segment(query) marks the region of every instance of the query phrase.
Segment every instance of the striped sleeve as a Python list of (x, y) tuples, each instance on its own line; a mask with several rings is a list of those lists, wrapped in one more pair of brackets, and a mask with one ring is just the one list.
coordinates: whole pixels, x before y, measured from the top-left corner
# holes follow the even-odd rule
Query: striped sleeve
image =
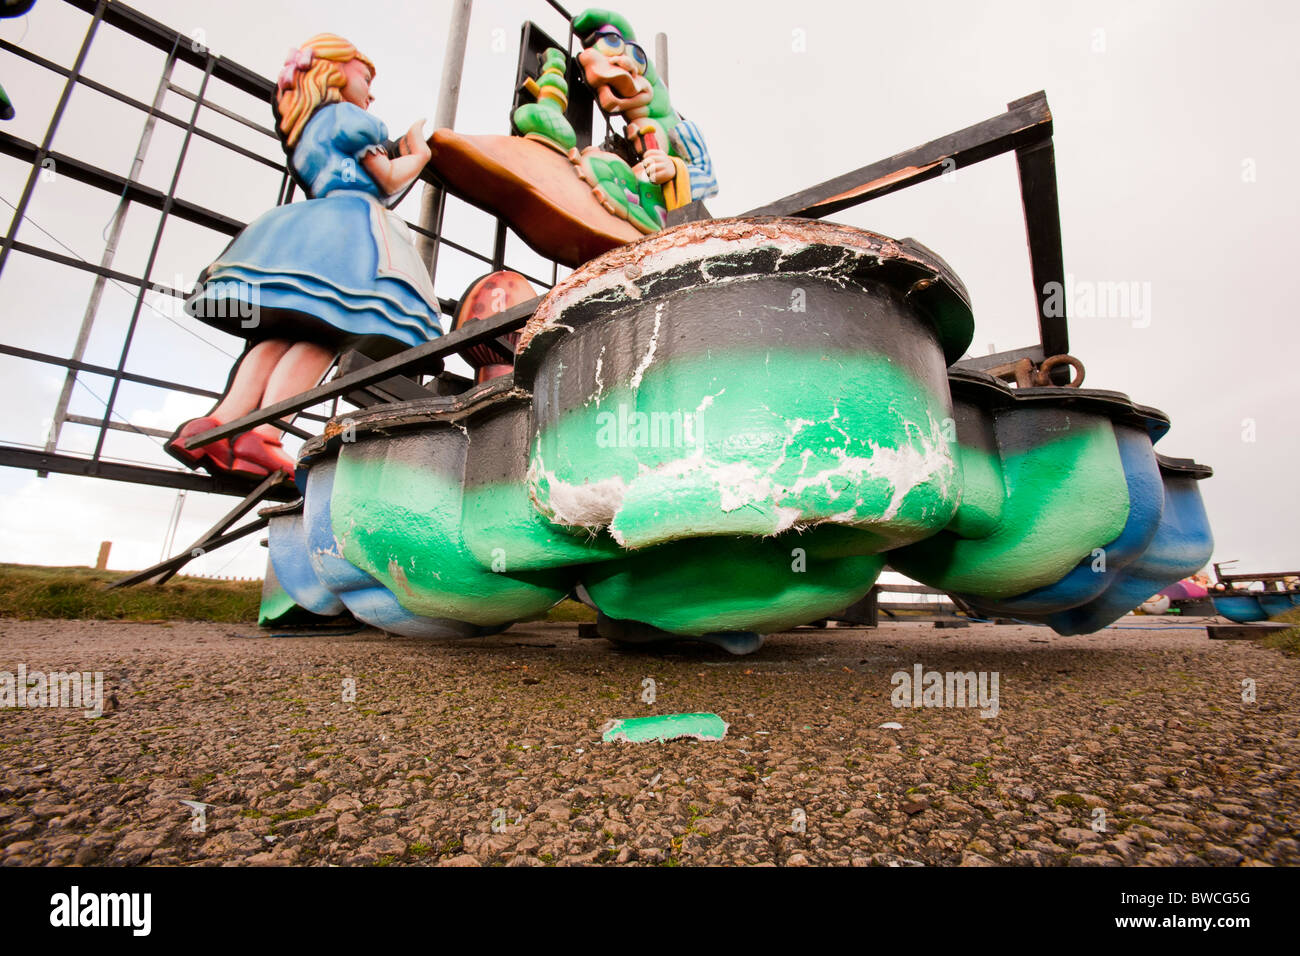
[(675, 125), (669, 135), (670, 141), (674, 149), (687, 164), (691, 185), (691, 201), (699, 200), (716, 195), (719, 190), (711, 159), (703, 138), (697, 126), (692, 122), (684, 120)]

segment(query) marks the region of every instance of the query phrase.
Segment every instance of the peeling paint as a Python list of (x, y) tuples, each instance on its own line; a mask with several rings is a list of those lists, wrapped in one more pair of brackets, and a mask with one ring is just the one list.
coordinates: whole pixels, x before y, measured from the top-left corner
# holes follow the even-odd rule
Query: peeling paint
[(410, 584), (404, 568), (394, 559), (390, 559), (388, 563), (388, 571), (390, 575), (408, 596), (415, 597), (415, 593)]
[(603, 361), (607, 346), (602, 344), (597, 360), (595, 370), (595, 379), (597, 387), (597, 391), (593, 397), (598, 408), (600, 405), (601, 399), (603, 395), (604, 385), (602, 376), (603, 366)]
[(654, 324), (651, 340), (647, 351), (635, 370), (631, 380), (631, 386), (633, 390), (639, 388), (644, 374), (652, 362), (657, 348), (658, 338), (661, 326), (662, 314), (666, 303), (660, 302), (655, 305)]
[[(848, 455), (843, 449), (830, 449), (838, 464), (809, 475), (804, 473), (813, 451), (804, 449), (799, 478), (787, 486), (771, 477), (784, 461), (789, 440), (776, 464), (762, 471), (748, 461), (722, 462), (706, 455), (702, 447), (692, 454), (652, 467), (639, 464), (634, 482), (652, 479), (702, 478), (718, 491), (720, 512), (727, 513), (755, 505), (774, 513), (772, 535), (795, 527), (826, 523), (859, 524), (893, 520), (908, 495), (919, 486), (935, 483), (941, 495), (947, 496), (956, 468), (938, 422), (930, 417), (930, 441), (918, 434), (913, 443), (890, 449), (870, 442), (871, 456)], [(549, 519), (562, 525), (606, 528), (620, 545), (627, 546), (618, 516), (630, 487), (623, 478), (616, 476), (584, 484), (568, 483), (547, 468), (537, 452), (528, 475), (532, 500)], [(851, 493), (855, 505), (828, 517), (818, 517), (788, 502), (813, 487), (823, 488), (832, 501)], [(858, 491), (861, 482), (883, 477), (892, 489), (888, 507), (880, 514), (865, 515), (857, 510), (864, 502)], [(791, 440), (804, 428), (818, 424), (808, 420), (791, 421)], [(832, 482), (839, 477), (847, 482), (838, 492)]]

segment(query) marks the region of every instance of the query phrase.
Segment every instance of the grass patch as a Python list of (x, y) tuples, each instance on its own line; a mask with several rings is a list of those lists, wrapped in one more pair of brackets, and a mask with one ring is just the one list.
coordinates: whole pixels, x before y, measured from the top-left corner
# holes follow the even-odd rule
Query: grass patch
[(82, 567), (52, 567), (0, 564), (0, 616), (24, 620), (41, 619), (136, 620), (200, 620), (242, 623), (253, 623), (257, 620), (261, 591), (261, 582), (214, 581), (178, 575), (163, 586), (143, 585), (105, 592), (104, 586), (125, 575), (119, 571), (99, 571)]
[(1288, 623), (1297, 625), (1286, 630), (1266, 635), (1262, 638), (1261, 642), (1264, 646), (1279, 650), (1293, 656), (1300, 656), (1300, 608), (1292, 608), (1272, 618), (1274, 622)]
[(596, 611), (577, 601), (570, 599), (566, 599), (548, 611), (544, 619), (549, 622), (569, 622), (573, 623), (596, 622)]
[(295, 820), (313, 816), (320, 812), (324, 805), (322, 804), (317, 804), (305, 808), (277, 813), (271, 816), (271, 823), (274, 824), (288, 820)]

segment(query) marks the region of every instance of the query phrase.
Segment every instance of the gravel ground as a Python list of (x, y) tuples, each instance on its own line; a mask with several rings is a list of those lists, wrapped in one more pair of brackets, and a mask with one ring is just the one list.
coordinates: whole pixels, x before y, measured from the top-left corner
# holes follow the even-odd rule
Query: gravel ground
[[(276, 639), (226, 623), (0, 622), (1, 670), (88, 670), (104, 672), (105, 714), (96, 720), (69, 709), (0, 708), (0, 862), (7, 864), (342, 864), (543, 865), (553, 863), (856, 865), (1183, 865), (1300, 864), (1300, 662), (1247, 642), (1209, 641), (1203, 629), (1113, 630), (1067, 639), (1030, 627), (981, 625), (949, 630), (916, 623), (778, 634), (756, 655), (738, 659), (702, 645), (651, 654), (617, 651), (602, 640), (579, 640), (574, 624), (524, 624), (491, 638), (442, 645), (389, 637), (374, 631)], [(924, 669), (998, 673), (999, 713), (988, 719), (972, 708), (894, 708), (891, 674)], [(601, 743), (600, 729), (609, 718), (714, 711), (731, 725), (723, 742)], [(203, 832), (182, 799), (206, 803)], [(1254, 681), (1255, 701), (1242, 701), (1246, 679)], [(355, 681), (355, 701), (344, 700), (346, 679)]]

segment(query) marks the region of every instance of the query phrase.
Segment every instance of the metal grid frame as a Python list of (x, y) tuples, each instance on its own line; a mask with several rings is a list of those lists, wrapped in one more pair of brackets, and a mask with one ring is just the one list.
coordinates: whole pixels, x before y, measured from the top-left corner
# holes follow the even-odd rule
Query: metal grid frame
[[(174, 216), (233, 237), (245, 224), (174, 195), (187, 147), (194, 137), (208, 139), (282, 172), (277, 204), (293, 200), (294, 184), (287, 168), (203, 130), (197, 120), (205, 107), (273, 136), (274, 132), (204, 99), (209, 82), (216, 80), (269, 102), (274, 82), (190, 42), (188, 38), (115, 0), (63, 0), (92, 17), (73, 66), (66, 69), (0, 40), (0, 48), (64, 77), (65, 86), (40, 145), (0, 132), (0, 152), (32, 163), (32, 170), (0, 249), (0, 275), (12, 251), (33, 255), (140, 289), (119, 361), (114, 369), (0, 343), (0, 353), (65, 368), (70, 381), (81, 371), (110, 376), (114, 383), (103, 419), (76, 422), (100, 427), (92, 458), (0, 445), (0, 464), (227, 494), (246, 494), (245, 485), (195, 473), (112, 462), (101, 455), (106, 434), (113, 428), (142, 429), (110, 421), (121, 381), (218, 397), (208, 390), (124, 371), (146, 288), (183, 298), (185, 292), (148, 283), (146, 279), (19, 242), (15, 238), (44, 160), (54, 158), (62, 175), (121, 196), (122, 207), (135, 202), (162, 212), (145, 275), (153, 268), (166, 218)], [(1039, 344), (964, 361), (963, 368), (989, 368), (1013, 358), (1041, 359), (1068, 351), (1067, 317), (1047, 314), (1048, 283), (1064, 281), (1050, 109), (1041, 91), (1009, 104), (1006, 113), (742, 214), (819, 218), (1006, 152), (1016, 153), (1036, 299), (1039, 303)], [(50, 149), (71, 93), (79, 83), (144, 112), (148, 123), (160, 120), (185, 129), (185, 138), (169, 190), (165, 193)], [(304, 410), (408, 373), (438, 371), (444, 358), (486, 341), (511, 355), (508, 334), (521, 329), (541, 301), (540, 297), (379, 362), (368, 363), (321, 386), (189, 439), (192, 449), (262, 424), (295, 415), (322, 421)], [(156, 101), (152, 107), (81, 75), (93, 39), (101, 25), (111, 26), (169, 53)], [(492, 255), (482, 254), (441, 235), (446, 193), (427, 169), (421, 178), (439, 188), (432, 230), (410, 223), (412, 231), (430, 242), (431, 273), (436, 267), (438, 249), (443, 243), (496, 269), (503, 266), (507, 226), (499, 216)], [(171, 84), (170, 70), (180, 60), (204, 72), (198, 93)], [(162, 91), (178, 92), (195, 103), (187, 121), (159, 109)], [(671, 212), (668, 225), (710, 217), (700, 202)], [(569, 21), (572, 16), (555, 0), (545, 1)], [(553, 263), (551, 283), (527, 277), (541, 287), (553, 286), (558, 271)], [(447, 312), (457, 304), (443, 299)]]
[[(0, 443), (0, 466), (30, 468), (42, 475), (57, 472), (223, 494), (244, 495), (248, 489), (240, 480), (113, 460), (104, 456), (104, 445), (110, 430), (169, 438), (170, 433), (115, 420), (115, 408), (123, 381), (216, 399), (220, 393), (181, 382), (129, 372), (126, 367), (148, 291), (184, 299), (188, 292), (149, 280), (169, 217), (173, 217), (233, 238), (246, 223), (176, 196), (189, 144), (198, 137), (281, 174), (275, 205), (293, 201), (296, 186), (285, 162), (273, 160), (200, 126), (204, 109), (212, 111), (279, 142), (272, 128), (209, 100), (209, 84), (222, 84), (269, 103), (275, 91), (274, 82), (194, 42), (189, 37), (116, 0), (63, 0), (91, 17), (73, 63), (68, 68), (1, 38), (0, 49), (63, 79), (63, 88), (39, 145), (0, 129), (0, 153), (31, 164), (28, 176), (0, 245), (0, 276), (13, 253), (36, 257), (96, 276), (72, 356), (66, 357), (0, 342), (0, 355), (62, 368), (67, 371), (44, 450)], [(51, 159), (61, 176), (120, 197), (109, 239), (99, 264), (16, 239), (46, 161)], [(51, 148), (74, 90), (80, 85), (137, 110), (145, 124), (130, 175), (122, 175)], [(167, 54), (152, 105), (83, 74), (94, 41), (104, 28), (116, 29)], [(111, 281), (134, 290), (135, 300), (118, 359), (112, 367), (83, 361), (105, 283)], [(140, 274), (111, 268), (118, 234), (132, 204), (157, 210), (160, 214), (146, 263)], [(497, 216), (494, 248), (489, 255), (442, 235), (445, 192), (439, 188), (437, 217), (432, 229), (408, 221), (410, 230), (428, 242), (433, 275), (440, 246), (447, 246), (495, 270), (504, 267), (507, 225)], [(182, 130), (183, 138), (166, 192), (137, 181), (154, 125), (160, 121)], [(104, 376), (112, 382), (101, 419), (67, 412), (77, 376), (81, 372)], [(58, 438), (65, 423), (96, 427), (95, 447), (90, 457), (59, 452)], [(179, 61), (203, 72), (196, 92), (172, 82), (172, 72)], [(175, 116), (162, 108), (167, 92), (175, 93), (193, 103), (188, 116)], [(548, 289), (557, 281), (558, 265), (553, 262), (550, 281), (525, 274), (532, 283)], [(295, 416), (322, 424), (329, 418), (304, 411), (306, 407), (294, 411)], [(279, 423), (303, 439), (311, 434), (287, 421)], [(456, 300), (439, 299), (444, 312), (454, 312)], [(420, 180), (438, 186), (437, 181), (427, 169)], [(271, 496), (286, 496), (291, 493), (277, 488)], [(567, 18), (568, 14), (556, 3), (546, 0)]]

